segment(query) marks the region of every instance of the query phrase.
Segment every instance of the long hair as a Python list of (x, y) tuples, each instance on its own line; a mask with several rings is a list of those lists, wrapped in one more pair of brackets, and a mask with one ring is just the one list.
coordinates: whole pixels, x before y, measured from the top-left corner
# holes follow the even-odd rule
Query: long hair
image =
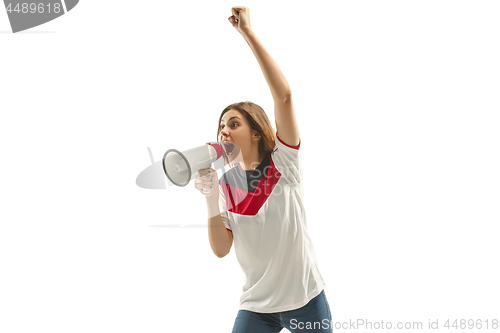
[[(222, 144), (219, 140), (220, 130), (221, 132), (220, 125), (223, 115), (230, 110), (237, 110), (244, 116), (252, 130), (257, 131), (261, 137), (259, 140), (258, 149), (260, 156), (266, 156), (275, 149), (275, 133), (265, 112), (258, 104), (248, 101), (231, 104), (224, 109), (219, 117), (217, 135), (217, 143)], [(229, 164), (229, 162), (224, 154), (224, 158), (227, 164)]]

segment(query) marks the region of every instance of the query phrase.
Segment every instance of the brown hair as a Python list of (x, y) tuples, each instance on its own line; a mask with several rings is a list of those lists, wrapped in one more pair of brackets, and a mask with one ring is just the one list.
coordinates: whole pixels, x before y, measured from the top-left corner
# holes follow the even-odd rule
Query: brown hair
[[(258, 149), (261, 156), (266, 156), (275, 149), (275, 133), (265, 111), (258, 105), (249, 101), (244, 102), (234, 103), (226, 107), (222, 112), (218, 121), (217, 142), (221, 144), (219, 140), (220, 130), (221, 132), (220, 125), (223, 115), (230, 110), (237, 110), (244, 116), (252, 130), (257, 131), (260, 135)], [(228, 164), (225, 154), (224, 158)]]

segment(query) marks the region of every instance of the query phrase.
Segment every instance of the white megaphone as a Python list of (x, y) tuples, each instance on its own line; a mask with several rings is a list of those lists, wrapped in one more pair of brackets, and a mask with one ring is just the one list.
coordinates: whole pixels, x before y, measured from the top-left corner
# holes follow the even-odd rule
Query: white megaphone
[[(211, 168), (211, 163), (219, 159), (223, 154), (223, 147), (216, 143), (210, 143), (210, 142), (205, 145), (182, 152), (175, 149), (171, 149), (165, 152), (162, 163), (164, 172), (168, 178), (174, 185), (181, 186), (186, 186), (190, 181), (194, 173), (201, 169)], [(231, 144), (231, 151), (225, 155), (228, 156), (233, 154), (235, 146)], [(203, 193), (209, 193), (210, 191), (204, 188), (203, 189)]]

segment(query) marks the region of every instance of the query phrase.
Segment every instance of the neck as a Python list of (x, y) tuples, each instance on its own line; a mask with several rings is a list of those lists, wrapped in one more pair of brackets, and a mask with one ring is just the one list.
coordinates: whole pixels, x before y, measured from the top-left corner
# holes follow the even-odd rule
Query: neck
[(246, 171), (248, 171), (255, 170), (262, 161), (264, 157), (259, 155), (259, 154), (258, 150), (253, 150), (253, 151), (243, 156), (243, 161), (239, 163), (242, 168)]

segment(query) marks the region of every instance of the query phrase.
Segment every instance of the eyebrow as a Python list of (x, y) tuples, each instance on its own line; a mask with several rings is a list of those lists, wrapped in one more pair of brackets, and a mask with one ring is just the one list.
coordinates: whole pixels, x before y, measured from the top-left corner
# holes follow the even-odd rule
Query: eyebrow
[(228, 121), (228, 122), (234, 118), (236, 118), (241, 119), (237, 116), (235, 116), (231, 117)]

